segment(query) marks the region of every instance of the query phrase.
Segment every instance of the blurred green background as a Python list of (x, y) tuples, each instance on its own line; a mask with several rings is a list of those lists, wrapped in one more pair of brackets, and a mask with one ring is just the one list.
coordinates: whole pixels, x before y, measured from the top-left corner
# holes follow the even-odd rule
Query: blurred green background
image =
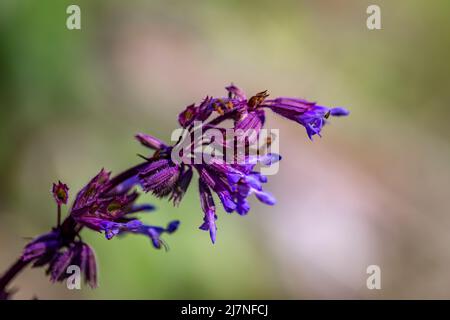
[[(18, 256), (28, 238), (47, 231), (57, 218), (50, 193), (51, 183), (59, 179), (70, 185), (72, 197), (102, 166), (116, 173), (140, 161), (135, 154), (146, 152), (132, 137), (137, 132), (146, 132), (168, 140), (181, 108), (208, 95), (223, 95), (225, 85), (234, 82), (250, 94), (268, 89), (272, 96), (299, 96), (331, 106), (345, 106), (353, 112), (349, 118), (337, 119), (324, 129), (324, 138), (309, 142), (303, 128), (270, 114), (268, 126), (280, 129), (281, 153), (284, 157), (279, 174), (270, 178), (268, 189), (279, 199), (276, 206), (270, 209), (254, 201), (252, 213), (245, 217), (219, 212), (217, 244), (211, 245), (208, 234), (197, 229), (203, 219), (194, 183), (180, 207), (175, 209), (166, 201), (157, 201), (149, 195), (142, 197), (158, 206), (159, 210), (142, 218), (150, 224), (164, 224), (176, 218), (182, 221), (179, 232), (164, 238), (171, 248), (168, 252), (154, 250), (148, 240), (139, 236), (107, 241), (99, 234), (84, 230), (83, 236), (96, 250), (100, 272), (98, 289), (67, 290), (64, 284), (51, 285), (41, 269), (27, 269), (12, 285), (20, 289), (15, 298), (66, 299), (155, 299), (400, 298), (450, 298), (450, 207), (448, 200), (450, 185), (450, 131), (448, 123), (450, 112), (450, 1), (342, 1), (51, 1), (1, 0), (0, 11), (0, 273)], [(382, 30), (369, 31), (366, 27), (366, 8), (370, 3), (381, 6)], [(373, 263), (382, 269), (382, 290), (366, 289), (366, 268)], [(82, 30), (66, 30), (67, 5), (78, 4), (81, 8)]]

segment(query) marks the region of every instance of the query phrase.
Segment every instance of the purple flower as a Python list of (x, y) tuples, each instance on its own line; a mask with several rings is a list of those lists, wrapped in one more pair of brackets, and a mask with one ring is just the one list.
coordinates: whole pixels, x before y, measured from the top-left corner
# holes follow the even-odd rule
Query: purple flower
[(260, 109), (249, 112), (241, 112), (239, 117), (235, 122), (235, 129), (237, 133), (237, 143), (242, 144), (246, 143), (251, 145), (257, 141), (259, 132), (263, 128), (265, 121), (265, 114), (263, 110)]
[(245, 101), (247, 99), (244, 91), (243, 91), (233, 84), (230, 85), (224, 88), (228, 91), (228, 98), (233, 98), (237, 99), (241, 101)]
[(166, 228), (146, 225), (141, 225), (137, 228), (132, 231), (131, 232), (144, 235), (150, 238), (152, 243), (155, 248), (160, 249), (162, 245), (163, 246), (167, 248), (167, 247), (164, 241), (160, 238), (161, 234), (166, 233), (170, 234), (174, 232), (178, 229), (179, 223), (179, 221), (173, 221), (168, 224)]
[(278, 114), (291, 120), (295, 121), (304, 126), (310, 139), (316, 134), (320, 136), (321, 129), (326, 124), (326, 120), (331, 116), (345, 116), (350, 113), (345, 109), (340, 107), (334, 108), (329, 108), (315, 104), (317, 103), (307, 101), (302, 99), (290, 98), (277, 98), (275, 99), (265, 101), (262, 107), (266, 107)]
[(151, 191), (151, 192), (158, 197), (163, 197), (167, 196), (174, 191), (174, 188), (180, 177), (181, 173), (181, 167), (173, 164), (169, 160), (164, 159), (149, 163), (149, 166), (140, 173), (139, 176), (143, 189), (147, 192)]
[(199, 228), (202, 230), (209, 231), (212, 243), (215, 243), (216, 239), (216, 234), (217, 228), (215, 222), (217, 218), (215, 211), (215, 207), (214, 202), (211, 191), (204, 181), (199, 180), (199, 185), (200, 201), (201, 205), (204, 215), (203, 224)]
[[(301, 124), (305, 128), (310, 140), (315, 135), (321, 136), (322, 129), (330, 117), (348, 116), (349, 112), (342, 107), (330, 108), (300, 98), (280, 97), (269, 100), (267, 91), (262, 91), (248, 98), (244, 91), (232, 84), (227, 87), (228, 96), (216, 98), (207, 96), (201, 103), (188, 105), (178, 116), (178, 122), (187, 132), (173, 146), (142, 132), (135, 136), (140, 143), (154, 152), (150, 157), (141, 156), (145, 161), (111, 178), (110, 173), (102, 169), (89, 183), (78, 192), (67, 217), (61, 222), (61, 206), (68, 203), (68, 186), (60, 181), (52, 186), (52, 193), (57, 205), (57, 226), (50, 231), (36, 238), (26, 245), (20, 258), (0, 279), (0, 299), (9, 298), (12, 293), (5, 288), (14, 276), (30, 263), (34, 267), (46, 267), (52, 281), (62, 281), (69, 276), (67, 269), (71, 264), (79, 266), (86, 282), (92, 287), (97, 286), (97, 269), (94, 251), (81, 239), (80, 231), (85, 228), (103, 233), (107, 239), (129, 234), (140, 234), (148, 237), (155, 248), (168, 247), (160, 237), (165, 233), (171, 234), (177, 230), (180, 221), (173, 221), (164, 227), (143, 224), (134, 214), (155, 210), (152, 205), (136, 203), (139, 196), (138, 187), (160, 198), (168, 198), (177, 206), (188, 190), (195, 171), (198, 177), (200, 202), (203, 213), (203, 221), (199, 228), (209, 232), (211, 240), (215, 244), (217, 233), (217, 214), (214, 197), (218, 197), (226, 213), (236, 212), (240, 215), (245, 215), (251, 210), (249, 198), (253, 193), (260, 202), (271, 206), (276, 203), (276, 199), (262, 188), (268, 179), (259, 171), (261, 166), (269, 166), (282, 159), (279, 155), (265, 150), (271, 143), (271, 136), (262, 147), (254, 143), (262, 137), (261, 130), (265, 125), (267, 109), (283, 117)], [(199, 129), (217, 129), (211, 135), (207, 133), (197, 135)], [(215, 146), (219, 154), (224, 152), (224, 158), (211, 157), (215, 152)], [(177, 153), (181, 146), (182, 161), (171, 155)], [(186, 159), (197, 160), (199, 154), (201, 162), (185, 163)], [(227, 134), (231, 126), (235, 134), (229, 139)], [(212, 152), (205, 158), (205, 149), (212, 148)], [(256, 149), (256, 155), (249, 154)], [(184, 141), (186, 137), (192, 140)]]
[[(260, 92), (246, 101), (245, 96), (240, 89), (234, 86), (226, 87), (231, 96), (235, 96), (239, 98), (241, 103), (246, 103), (246, 107), (244, 111), (240, 111), (240, 117), (245, 117), (249, 114), (257, 114), (259, 118), (264, 120), (264, 108), (269, 109), (278, 114), (288, 119), (295, 121), (304, 126), (310, 139), (316, 134), (320, 136), (321, 129), (326, 124), (326, 120), (331, 116), (347, 116), (350, 112), (342, 107), (332, 108), (328, 108), (306, 100), (297, 98), (281, 97), (267, 100), (268, 95), (266, 91)], [(253, 123), (251, 126), (257, 129), (261, 125)], [(262, 120), (262, 126), (265, 122)], [(247, 119), (247, 123), (251, 122)]]
[(221, 117), (215, 121), (220, 121), (236, 117), (238, 111), (245, 111), (246, 107), (246, 100), (242, 99), (242, 95), (236, 95), (238, 92), (230, 88), (229, 97), (217, 98), (207, 97), (197, 106), (194, 104), (188, 106), (185, 110), (180, 113), (178, 118), (180, 125), (184, 128), (190, 128), (195, 121), (205, 122), (215, 112), (221, 116)]
[[(286, 118), (294, 121), (304, 126), (310, 139), (315, 135), (320, 135), (321, 130), (329, 116), (347, 116), (350, 112), (342, 107), (332, 108), (324, 107), (300, 98), (280, 97), (273, 99), (267, 99), (268, 95), (267, 91), (262, 91), (247, 99), (245, 93), (233, 84), (225, 88), (228, 90), (228, 97), (218, 98), (209, 98), (201, 103), (201, 108), (194, 105), (189, 106), (186, 110), (181, 113), (180, 117), (184, 119), (188, 114), (191, 124), (194, 120), (205, 121), (215, 110), (220, 116), (212, 120), (211, 124), (217, 125), (226, 120), (231, 119), (235, 121), (235, 128), (244, 130), (253, 129), (257, 131), (264, 125), (264, 109), (269, 109), (278, 114)], [(186, 122), (180, 122), (185, 129)], [(208, 112), (200, 112), (200, 110), (208, 110)], [(202, 114), (201, 118), (198, 114)]]
[[(86, 281), (92, 288), (97, 286), (97, 272), (95, 254), (89, 246), (81, 240), (80, 232), (83, 227), (104, 233), (106, 238), (110, 239), (117, 235), (130, 233), (147, 235), (151, 241), (154, 247), (159, 249), (162, 245), (166, 246), (159, 236), (164, 233), (172, 233), (176, 231), (179, 225), (178, 221), (171, 221), (166, 228), (155, 226), (146, 225), (136, 218), (133, 214), (155, 210), (151, 204), (136, 204), (139, 194), (134, 187), (140, 182), (136, 174), (141, 166), (137, 166), (126, 171), (111, 179), (110, 173), (102, 169), (88, 184), (79, 191), (68, 215), (62, 224), (58, 224), (52, 231), (35, 238), (26, 245), (20, 258), (25, 264), (32, 263), (33, 268), (47, 266), (47, 272), (53, 282), (62, 281), (68, 277), (67, 268), (71, 265), (78, 265)], [(53, 185), (53, 193), (56, 200), (67, 204), (67, 185), (60, 183)], [(189, 179), (189, 173), (184, 171), (182, 184), (174, 195), (174, 201), (178, 201), (187, 187), (183, 187)], [(145, 145), (150, 147), (150, 142)], [(159, 147), (164, 147), (161, 143)]]
[[(134, 185), (129, 183), (130, 179), (126, 180), (122, 183), (112, 187), (111, 184), (110, 173), (102, 169), (77, 195), (71, 214), (75, 221), (81, 225), (96, 231), (104, 232), (106, 238), (109, 240), (120, 233), (130, 232), (133, 233), (141, 233), (142, 228), (147, 228), (152, 226), (146, 226), (135, 217), (129, 216), (135, 213), (154, 210), (153, 206), (145, 204), (136, 204), (139, 193), (133, 190)], [(144, 188), (152, 184), (159, 192), (163, 192), (163, 187), (160, 182), (165, 180), (156, 175), (152, 179), (153, 182), (146, 181)], [(146, 166), (144, 172), (150, 169)], [(131, 179), (136, 182), (139, 180)], [(147, 235), (152, 238), (150, 234)]]
[(60, 206), (63, 204), (67, 204), (68, 198), (68, 190), (69, 190), (68, 186), (60, 181), (59, 180), (58, 184), (53, 183), (52, 189), (52, 193), (55, 200), (58, 205)]
[(204, 121), (211, 115), (214, 110), (213, 104), (214, 100), (208, 96), (197, 106), (194, 104), (187, 106), (185, 110), (179, 114), (178, 119), (179, 123), (183, 128), (187, 128), (195, 121)]
[(171, 159), (171, 150), (173, 150), (162, 142), (160, 149), (157, 149), (153, 157), (139, 167), (136, 176), (140, 184), (145, 192), (150, 192), (159, 198), (168, 197), (176, 206), (180, 203), (190, 184), (193, 175), (192, 168), (183, 164), (175, 164)]
[(52, 282), (63, 281), (71, 275), (66, 271), (70, 265), (78, 266), (84, 275), (85, 282), (88, 283), (91, 288), (95, 288), (97, 285), (97, 271), (95, 255), (93, 250), (84, 242), (79, 241), (70, 244), (66, 250), (58, 253), (57, 257), (53, 259), (49, 267), (50, 278)]
[[(262, 202), (269, 205), (275, 204), (275, 198), (263, 190), (261, 184), (267, 182), (267, 178), (254, 171), (254, 167), (259, 163), (266, 165), (270, 165), (281, 159), (279, 155), (269, 154), (262, 156), (248, 156), (242, 164), (235, 163), (229, 164), (219, 159), (213, 159), (207, 164), (185, 164), (177, 165), (172, 162), (169, 154), (157, 153), (157, 156), (149, 159), (145, 165), (141, 165), (137, 175), (144, 190), (160, 197), (168, 197), (178, 204), (190, 184), (194, 168), (199, 175), (199, 183), (200, 201), (204, 215), (203, 223), (199, 229), (209, 231), (212, 242), (215, 242), (217, 228), (215, 222), (217, 218), (212, 192), (217, 195), (225, 211), (229, 213), (236, 212), (241, 215), (246, 215), (251, 208), (247, 199), (251, 194), (255, 194), (256, 198)], [(131, 228), (123, 225), (113, 225), (111, 236), (120, 233), (122, 229), (126, 230)], [(130, 231), (136, 233), (136, 229)]]
[[(25, 261), (30, 261), (38, 259), (42, 259), (37, 264), (44, 264), (48, 262), (52, 258), (54, 254), (63, 244), (63, 240), (61, 234), (59, 230), (54, 230), (50, 232), (37, 237), (27, 244), (22, 254), (22, 259)], [(45, 260), (45, 262), (42, 261)]]
[(96, 287), (96, 283), (97, 275), (95, 257), (93, 250), (84, 242), (74, 239), (70, 239), (66, 236), (59, 229), (55, 229), (49, 233), (40, 236), (31, 241), (24, 249), (21, 259), (26, 262), (33, 261), (33, 267), (40, 267), (48, 264), (47, 272), (53, 282), (58, 281), (62, 281), (68, 277), (67, 268), (70, 265), (77, 265), (85, 276), (85, 281), (92, 287)]
[(95, 254), (91, 247), (84, 243), (83, 243), (79, 257), (80, 267), (81, 271), (85, 276), (85, 280), (92, 288), (97, 286), (97, 266), (96, 261)]
[(252, 170), (257, 163), (264, 162), (269, 165), (276, 162), (281, 157), (274, 155), (268, 155), (263, 157), (248, 157), (246, 164), (242, 165), (234, 164), (227, 164), (216, 159), (210, 165), (196, 165), (195, 167), (199, 175), (199, 184), (200, 200), (204, 215), (204, 221), (200, 228), (203, 230), (209, 230), (212, 242), (214, 243), (216, 239), (216, 229), (215, 221), (217, 218), (216, 211), (211, 191), (215, 192), (220, 200), (225, 211), (229, 213), (236, 211), (239, 215), (246, 215), (250, 209), (250, 205), (247, 199), (251, 194), (255, 194), (258, 200), (268, 205), (274, 205), (276, 201), (273, 196), (264, 191), (261, 184), (267, 182), (267, 178), (259, 173)]
[(157, 150), (166, 147), (166, 145), (160, 140), (152, 136), (143, 133), (139, 133), (134, 137), (143, 145), (151, 149)]
[(170, 199), (171, 200), (173, 201), (174, 205), (178, 205), (181, 201), (189, 186), (192, 179), (193, 174), (192, 167), (183, 166), (182, 165), (180, 174), (171, 194)]
[[(202, 135), (200, 139), (196, 138), (196, 129), (216, 129), (223, 133), (227, 131), (222, 125), (226, 120), (232, 121), (237, 149), (244, 150), (244, 154), (239, 153), (228, 162), (214, 158), (207, 163), (173, 163), (170, 152), (181, 145), (184, 159), (191, 159), (196, 157), (192, 141), (188, 141), (186, 149), (182, 143), (183, 138), (174, 145), (170, 146), (153, 137), (141, 134), (137, 135), (138, 140), (147, 147), (156, 150), (155, 154), (140, 166), (136, 175), (145, 192), (151, 192), (158, 197), (167, 197), (178, 204), (187, 190), (192, 179), (194, 169), (198, 173), (200, 201), (204, 216), (200, 229), (209, 231), (212, 242), (216, 241), (216, 208), (214, 204), (213, 193), (217, 195), (226, 213), (236, 212), (241, 215), (246, 215), (250, 209), (249, 196), (253, 194), (261, 202), (268, 205), (273, 205), (277, 202), (271, 194), (263, 190), (262, 186), (268, 179), (256, 170), (258, 164), (269, 166), (282, 158), (274, 153), (251, 155), (247, 154), (248, 150), (256, 142), (265, 123), (265, 110), (269, 109), (278, 114), (304, 126), (310, 139), (315, 135), (319, 135), (329, 116), (344, 116), (349, 114), (345, 108), (327, 108), (302, 99), (281, 97), (273, 99), (267, 99), (269, 95), (265, 90), (249, 98), (241, 89), (232, 84), (226, 88), (228, 96), (219, 98), (207, 97), (198, 105), (192, 104), (179, 114), (178, 119), (181, 126), (188, 131), (186, 137), (194, 139), (194, 144), (200, 142), (202, 146), (214, 144)], [(229, 151), (235, 145), (224, 139), (218, 145)], [(129, 229), (129, 227), (121, 225), (113, 232), (121, 232), (120, 228)]]

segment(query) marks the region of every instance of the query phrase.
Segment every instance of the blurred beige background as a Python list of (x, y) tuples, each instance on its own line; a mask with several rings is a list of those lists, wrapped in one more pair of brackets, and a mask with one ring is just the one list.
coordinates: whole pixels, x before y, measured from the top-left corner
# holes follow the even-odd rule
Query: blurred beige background
[[(51, 285), (41, 269), (25, 271), (13, 284), (20, 290), (15, 298), (66, 299), (130, 299), (209, 298), (213, 299), (394, 298), (450, 298), (450, 175), (449, 168), (450, 34), (450, 1), (267, 1), (60, 1), (2, 0), (0, 10), (0, 273), (18, 256), (28, 237), (47, 231), (57, 218), (49, 189), (58, 178), (70, 185), (72, 197), (102, 166), (117, 172), (139, 161), (135, 154), (145, 152), (132, 137), (141, 130), (167, 140), (175, 126), (178, 112), (187, 105), (208, 95), (223, 95), (225, 85), (234, 82), (251, 94), (268, 88), (272, 96), (299, 96), (331, 106), (345, 106), (353, 112), (349, 118), (337, 119), (324, 129), (324, 138), (309, 142), (303, 128), (270, 114), (267, 126), (280, 129), (282, 161), (279, 174), (271, 178), (267, 189), (279, 199), (276, 207), (270, 209), (254, 201), (251, 213), (245, 217), (219, 212), (217, 244), (212, 246), (206, 233), (197, 229), (203, 219), (194, 184), (179, 208), (145, 195), (159, 210), (143, 218), (146, 222), (156, 224), (179, 218), (182, 222), (179, 232), (165, 238), (171, 251), (155, 251), (146, 238), (136, 237), (107, 241), (100, 235), (86, 230), (83, 235), (96, 250), (100, 270), (98, 290), (68, 291), (63, 284)], [(366, 289), (366, 267), (374, 263), (382, 267), (382, 290)], [(68, 4), (80, 5), (83, 29), (70, 31), (65, 28)], [(382, 30), (370, 31), (366, 28), (367, 5), (379, 4), (382, 16)]]

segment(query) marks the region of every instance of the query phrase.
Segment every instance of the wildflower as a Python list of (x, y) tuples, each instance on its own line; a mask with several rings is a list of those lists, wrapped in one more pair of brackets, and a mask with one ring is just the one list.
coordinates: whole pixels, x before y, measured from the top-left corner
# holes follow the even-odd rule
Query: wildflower
[[(147, 226), (131, 215), (136, 213), (152, 211), (155, 208), (149, 204), (139, 205), (135, 203), (140, 193), (132, 190), (134, 185), (129, 183), (128, 180), (111, 188), (111, 184), (110, 173), (102, 169), (77, 195), (72, 209), (70, 214), (76, 222), (83, 226), (96, 231), (104, 232), (105, 236), (108, 240), (113, 238), (117, 234), (126, 232), (139, 233), (145, 228), (150, 229), (158, 227)], [(146, 233), (154, 242), (154, 235)], [(162, 229), (161, 233), (167, 230)], [(170, 233), (176, 230), (170, 230)]]
[(162, 141), (152, 136), (143, 133), (139, 133), (135, 136), (138, 141), (145, 146), (151, 149), (157, 150), (165, 148), (166, 146)]
[(204, 220), (203, 224), (199, 228), (202, 230), (209, 231), (211, 240), (214, 244), (216, 240), (216, 234), (217, 228), (215, 222), (217, 218), (215, 212), (215, 207), (213, 197), (211, 191), (207, 185), (201, 179), (199, 182), (199, 189), (201, 206), (204, 213)]
[[(179, 225), (179, 221), (171, 221), (166, 228), (155, 226), (146, 225), (132, 215), (141, 212), (145, 212), (155, 210), (151, 204), (136, 204), (139, 194), (134, 188), (139, 180), (132, 174), (133, 168), (111, 179), (110, 173), (102, 169), (89, 183), (78, 192), (68, 216), (61, 225), (58, 221), (57, 226), (47, 233), (37, 237), (26, 245), (20, 258), (25, 264), (32, 263), (32, 267), (42, 267), (47, 266), (47, 272), (53, 282), (65, 280), (68, 276), (66, 270), (69, 265), (75, 265), (79, 266), (86, 282), (92, 287), (97, 287), (97, 272), (95, 254), (92, 248), (86, 243), (82, 241), (79, 233), (83, 227), (104, 233), (106, 238), (110, 239), (117, 235), (129, 233), (142, 234), (148, 237), (155, 248), (159, 249), (162, 245), (166, 246), (160, 238), (161, 234), (175, 232)], [(68, 199), (68, 186), (60, 182), (53, 185), (53, 193), (58, 205), (58, 215), (62, 204), (66, 204)]]
[(67, 204), (68, 198), (68, 190), (69, 190), (68, 186), (60, 181), (59, 180), (58, 184), (53, 183), (52, 192), (53, 196), (55, 200), (58, 205)]
[(85, 243), (81, 241), (77, 241), (70, 244), (66, 250), (58, 254), (52, 261), (47, 272), (50, 274), (50, 278), (52, 282), (61, 281), (65, 280), (70, 275), (66, 272), (69, 265), (74, 265), (79, 266), (80, 270), (84, 276), (85, 281), (91, 288), (95, 288), (97, 285), (97, 271), (95, 255), (93, 250)]
[(179, 114), (178, 120), (180, 124), (184, 129), (192, 125), (196, 121), (205, 121), (212, 113), (215, 110), (220, 107), (216, 103), (215, 99), (213, 99), (207, 96), (197, 107), (195, 104), (188, 105), (185, 110)]
[(192, 179), (193, 173), (193, 171), (191, 167), (183, 166), (182, 165), (179, 177), (175, 185), (172, 193), (169, 200), (173, 200), (174, 205), (178, 205), (181, 201), (189, 186)]
[(51, 260), (54, 256), (59, 248), (63, 246), (63, 239), (59, 230), (53, 230), (46, 234), (41, 235), (32, 240), (25, 248), (22, 255), (22, 259), (25, 261), (29, 261), (36, 260), (37, 265), (41, 265), (45, 264)]
[[(236, 128), (259, 130), (264, 124), (265, 116), (264, 109), (269, 109), (278, 114), (286, 118), (294, 121), (304, 126), (310, 139), (315, 135), (320, 135), (321, 130), (329, 116), (347, 116), (350, 112), (343, 107), (330, 108), (318, 105), (314, 102), (310, 102), (306, 100), (297, 98), (281, 97), (273, 99), (267, 99), (269, 95), (265, 90), (247, 99), (245, 93), (233, 84), (225, 88), (228, 92), (228, 97), (218, 98), (210, 98), (207, 105), (201, 107), (205, 110), (218, 110), (220, 116), (210, 122), (212, 124), (217, 125), (228, 119), (234, 119)], [(194, 113), (193, 117), (199, 120)], [(224, 106), (229, 106), (225, 108), (226, 112), (224, 112)]]
[[(327, 108), (305, 100), (294, 98), (282, 98), (268, 99), (268, 91), (262, 91), (248, 98), (242, 90), (233, 84), (226, 87), (229, 96), (217, 98), (207, 96), (200, 104), (190, 104), (178, 116), (179, 125), (188, 131), (186, 137), (195, 140), (187, 142), (187, 147), (182, 149), (184, 159), (195, 158), (194, 143), (208, 145), (203, 134), (198, 142), (195, 137), (195, 130), (212, 128), (224, 132), (225, 128), (220, 126), (227, 120), (232, 120), (236, 142), (245, 150), (244, 154), (238, 154), (228, 162), (215, 159), (206, 163), (174, 163), (170, 153), (183, 143), (183, 138), (171, 146), (154, 137), (142, 133), (135, 136), (145, 146), (155, 150), (155, 154), (136, 170), (136, 175), (145, 192), (151, 192), (156, 196), (162, 198), (167, 197), (178, 204), (187, 190), (193, 176), (193, 170), (198, 173), (200, 201), (204, 216), (200, 229), (209, 231), (212, 242), (216, 242), (216, 208), (214, 204), (213, 193), (217, 195), (226, 213), (236, 212), (241, 215), (246, 215), (250, 209), (248, 198), (253, 193), (258, 200), (267, 205), (273, 205), (277, 202), (271, 194), (263, 190), (262, 185), (267, 182), (267, 177), (260, 174), (256, 168), (257, 164), (270, 165), (281, 159), (279, 155), (271, 153), (253, 156), (246, 153), (256, 141), (265, 123), (265, 110), (269, 109), (282, 116), (304, 126), (310, 139), (315, 135), (319, 135), (329, 116), (344, 116), (349, 114), (345, 108)], [(235, 148), (225, 138), (221, 145), (226, 149)], [(121, 225), (117, 232), (122, 232), (120, 228), (129, 229), (128, 225)]]
[(233, 84), (230, 85), (224, 88), (228, 91), (228, 97), (229, 99), (233, 98), (233, 96), (240, 101), (244, 101), (247, 99), (245, 94), (243, 91)]
[[(267, 99), (268, 95), (266, 91), (261, 92), (247, 100), (241, 90), (233, 85), (226, 88), (229, 93), (229, 97), (234, 97), (239, 99), (241, 103), (246, 103), (247, 107), (241, 116), (244, 120), (248, 115), (257, 113), (260, 119), (259, 123), (255, 123), (250, 126), (257, 128), (263, 124), (264, 108), (269, 109), (278, 114), (288, 119), (295, 121), (304, 126), (310, 139), (316, 134), (320, 136), (321, 130), (329, 116), (345, 116), (349, 114), (349, 111), (341, 107), (333, 108), (328, 108), (306, 100), (297, 98), (281, 97), (273, 99)], [(255, 115), (251, 118), (254, 122)], [(248, 119), (245, 123), (251, 123)]]
[[(281, 156), (274, 154), (269, 154), (262, 156), (247, 156), (242, 163), (234, 162), (229, 164), (222, 160), (214, 158), (210, 163), (194, 164), (175, 164), (166, 151), (157, 150), (154, 157), (148, 159), (145, 165), (141, 165), (137, 175), (144, 190), (152, 193), (159, 197), (169, 197), (179, 203), (190, 184), (194, 170), (198, 173), (200, 200), (204, 214), (204, 220), (199, 229), (209, 231), (212, 243), (216, 242), (216, 232), (217, 228), (215, 222), (217, 218), (212, 191), (218, 196), (225, 211), (229, 213), (236, 212), (241, 215), (247, 214), (250, 209), (250, 205), (247, 199), (251, 194), (255, 194), (256, 198), (267, 205), (274, 205), (276, 201), (273, 196), (263, 190), (261, 184), (267, 182), (267, 178), (254, 170), (256, 164), (270, 165), (280, 160)], [(136, 229), (130, 231), (136, 233)]]
[(334, 108), (329, 108), (315, 104), (317, 103), (307, 101), (302, 99), (288, 98), (277, 98), (272, 100), (267, 100), (262, 106), (270, 109), (276, 113), (284, 117), (297, 122), (304, 126), (310, 139), (316, 134), (320, 136), (321, 130), (329, 116), (345, 116), (350, 113), (345, 109), (340, 107)]
[(166, 228), (160, 227), (155, 226), (141, 225), (137, 228), (131, 231), (132, 233), (145, 235), (146, 236), (150, 238), (154, 247), (158, 249), (161, 248), (162, 245), (167, 248), (165, 242), (159, 238), (162, 233), (166, 233), (170, 234), (176, 231), (179, 225), (179, 221), (173, 221), (168, 224)]
[[(191, 139), (185, 147), (183, 136), (172, 146), (155, 137), (142, 133), (135, 136), (140, 143), (154, 152), (143, 162), (113, 177), (103, 169), (78, 192), (66, 218), (61, 224), (61, 207), (69, 202), (68, 186), (60, 181), (53, 184), (52, 193), (57, 205), (58, 215), (57, 225), (49, 232), (35, 238), (26, 245), (20, 257), (0, 279), (0, 299), (8, 299), (13, 291), (5, 289), (9, 282), (30, 263), (34, 267), (46, 267), (52, 281), (63, 281), (68, 275), (65, 271), (70, 264), (79, 265), (85, 280), (92, 287), (97, 286), (97, 271), (95, 255), (91, 247), (81, 239), (80, 232), (84, 227), (102, 233), (108, 239), (129, 234), (139, 234), (148, 237), (155, 248), (168, 247), (160, 236), (165, 233), (170, 234), (177, 230), (180, 221), (169, 222), (166, 227), (144, 225), (134, 214), (155, 210), (151, 204), (138, 204), (137, 200), (140, 194), (135, 187), (140, 186), (143, 190), (161, 198), (167, 198), (177, 205), (181, 202), (189, 187), (195, 172), (197, 173), (201, 208), (203, 212), (203, 221), (198, 229), (208, 231), (212, 242), (216, 243), (217, 229), (217, 210), (214, 199), (215, 193), (227, 213), (236, 212), (240, 215), (246, 215), (250, 210), (249, 197), (254, 194), (259, 201), (267, 205), (275, 205), (276, 199), (262, 187), (269, 180), (260, 171), (260, 165), (269, 166), (282, 159), (277, 153), (259, 151), (254, 155), (249, 153), (265, 124), (267, 109), (305, 127), (308, 136), (311, 140), (314, 135), (320, 135), (330, 116), (345, 116), (350, 113), (344, 108), (330, 108), (298, 98), (282, 97), (269, 100), (267, 91), (262, 91), (248, 98), (244, 91), (232, 84), (226, 87), (228, 95), (224, 97), (205, 97), (201, 103), (188, 105), (178, 116), (178, 123), (188, 132), (184, 137)], [(217, 145), (223, 148), (225, 153), (231, 151), (232, 157), (224, 159), (214, 157), (199, 163), (179, 162), (172, 158), (172, 153), (182, 145), (183, 159), (197, 159), (196, 143), (203, 148)], [(231, 139), (223, 138), (219, 142), (205, 134), (196, 135), (199, 129), (216, 129), (221, 139), (228, 132), (225, 123), (231, 123), (235, 134)], [(265, 147), (269, 148), (272, 138), (268, 137)]]

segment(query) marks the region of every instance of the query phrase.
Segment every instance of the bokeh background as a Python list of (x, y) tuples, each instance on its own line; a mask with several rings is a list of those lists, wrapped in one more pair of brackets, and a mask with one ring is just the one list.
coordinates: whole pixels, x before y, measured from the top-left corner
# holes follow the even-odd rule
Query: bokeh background
[[(280, 129), (282, 161), (278, 175), (272, 177), (267, 188), (279, 199), (276, 207), (265, 207), (254, 200), (252, 213), (245, 217), (219, 212), (217, 244), (211, 245), (208, 234), (197, 229), (203, 219), (194, 184), (178, 209), (147, 194), (144, 198), (156, 204), (159, 210), (142, 218), (148, 223), (163, 224), (176, 218), (182, 221), (179, 232), (165, 238), (171, 249), (167, 252), (154, 250), (144, 236), (106, 241), (102, 235), (84, 230), (83, 236), (96, 250), (100, 271), (98, 289), (67, 290), (64, 284), (50, 284), (42, 269), (28, 269), (12, 283), (19, 290), (15, 298), (64, 299), (191, 299), (416, 298), (450, 298), (450, 130), (448, 126), (450, 94), (450, 1), (364, 1), (290, 1), (65, 1), (1, 0), (0, 11), (0, 273), (18, 256), (28, 238), (47, 231), (57, 218), (50, 192), (51, 183), (59, 179), (70, 185), (72, 195), (103, 167), (118, 172), (140, 161), (135, 154), (145, 152), (132, 136), (140, 130), (166, 139), (177, 126), (177, 114), (183, 107), (208, 95), (223, 95), (225, 85), (233, 82), (252, 94), (268, 88), (272, 96), (299, 96), (331, 106), (345, 106), (353, 112), (349, 118), (335, 120), (324, 129), (324, 138), (309, 142), (302, 127), (270, 114), (268, 127)], [(82, 30), (66, 30), (66, 8), (70, 3), (81, 6)], [(367, 5), (379, 4), (382, 16), (382, 30), (371, 31), (366, 28)], [(366, 267), (373, 264), (381, 266), (382, 290), (367, 290)]]

